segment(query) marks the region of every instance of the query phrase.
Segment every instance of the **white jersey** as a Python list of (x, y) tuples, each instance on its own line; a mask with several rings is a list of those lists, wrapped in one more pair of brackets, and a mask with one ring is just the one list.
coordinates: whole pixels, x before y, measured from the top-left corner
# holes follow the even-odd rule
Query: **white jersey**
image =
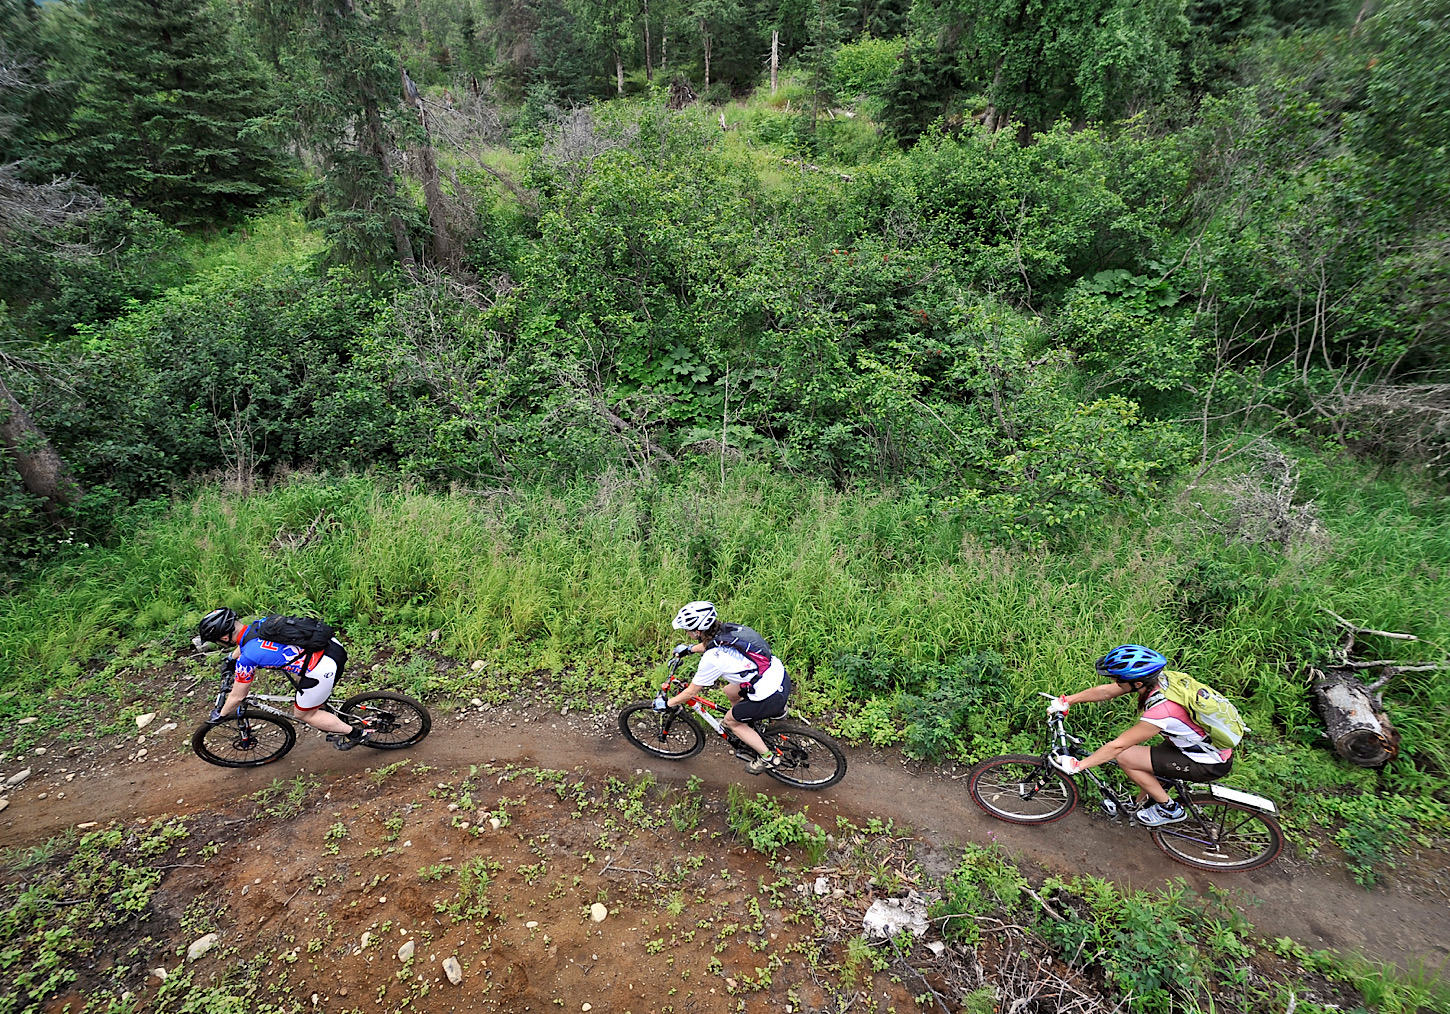
[(754, 679), (757, 670), (755, 664), (739, 652), (729, 648), (713, 647), (704, 652), (692, 682), (703, 687), (713, 686), (722, 678), (731, 683), (738, 684), (748, 681), (752, 683), (752, 690), (746, 697), (752, 700), (761, 700), (780, 691), (784, 687), (785, 669), (779, 657), (773, 657), (767, 669), (758, 679)]

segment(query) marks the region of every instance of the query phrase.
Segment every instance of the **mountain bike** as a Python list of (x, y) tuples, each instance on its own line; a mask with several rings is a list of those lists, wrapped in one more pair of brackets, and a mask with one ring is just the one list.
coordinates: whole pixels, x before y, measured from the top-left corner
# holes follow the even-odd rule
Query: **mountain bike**
[[(1160, 778), (1161, 782), (1189, 812), (1185, 821), (1148, 829), (1156, 845), (1171, 858), (1198, 869), (1222, 871), (1248, 871), (1268, 865), (1281, 853), (1284, 833), (1274, 816), (1278, 809), (1271, 800), (1209, 782), (1206, 793), (1190, 791), (1188, 783), (1178, 779)], [(968, 786), (973, 800), (994, 817), (1017, 824), (1046, 824), (1060, 820), (1073, 810), (1078, 800), (1077, 778), (1084, 778), (1099, 794), (1098, 808), (1110, 818), (1131, 818), (1141, 805), (1130, 795), (1120, 793), (1091, 770), (1070, 777), (1049, 764), (1051, 756), (1064, 754), (1082, 758), (1088, 755), (1083, 740), (1067, 732), (1062, 714), (1048, 714), (1044, 753), (1037, 755), (1005, 755), (983, 761), (971, 771)]]
[[(253, 692), (243, 703), (240, 715), (233, 713), (215, 722), (206, 722), (195, 730), (190, 744), (200, 759), (224, 767), (256, 767), (278, 761), (292, 749), (298, 736), (289, 711), (296, 694), (271, 695)], [(405, 695), (384, 690), (355, 694), (337, 706), (328, 701), (322, 708), (353, 726), (372, 730), (360, 745), (387, 750), (407, 748), (423, 740), (431, 729), (431, 715), (423, 704)], [(223, 678), (213, 709), (221, 708), (233, 684), (229, 674)], [(285, 709), (274, 706), (285, 702)]]
[[(729, 708), (698, 696), (689, 703), (661, 711), (655, 710), (652, 701), (637, 701), (623, 707), (617, 720), (621, 733), (633, 745), (657, 758), (680, 761), (697, 755), (705, 747), (706, 735), (700, 721), (715, 731), (738, 758), (751, 761), (757, 755), (710, 712), (727, 712)], [(846, 775), (847, 761), (838, 744), (819, 732), (775, 719), (764, 719), (748, 723), (780, 758), (780, 764), (764, 772), (784, 784), (815, 791), (836, 784)], [(682, 660), (678, 656), (669, 662), (669, 676), (659, 692), (667, 698), (681, 690), (681, 680), (676, 674)]]

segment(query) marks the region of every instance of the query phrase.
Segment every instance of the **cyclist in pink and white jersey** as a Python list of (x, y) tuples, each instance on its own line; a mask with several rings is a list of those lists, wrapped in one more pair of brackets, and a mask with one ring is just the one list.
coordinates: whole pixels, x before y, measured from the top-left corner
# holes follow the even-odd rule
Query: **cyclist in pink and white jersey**
[[(1178, 802), (1170, 799), (1158, 777), (1207, 782), (1226, 776), (1232, 768), (1232, 750), (1214, 747), (1206, 730), (1182, 706), (1166, 698), (1158, 688), (1159, 677), (1168, 660), (1157, 651), (1137, 645), (1121, 645), (1096, 662), (1095, 672), (1114, 681), (1053, 700), (1048, 706), (1049, 713), (1066, 714), (1071, 704), (1105, 701), (1136, 692), (1142, 713), (1138, 722), (1082, 760), (1064, 755), (1052, 757), (1052, 763), (1068, 775), (1115, 760), (1131, 780), (1153, 799), (1155, 804), (1137, 812), (1138, 821), (1151, 828), (1184, 820), (1188, 814)], [(1149, 747), (1146, 742), (1161, 733), (1168, 742)]]

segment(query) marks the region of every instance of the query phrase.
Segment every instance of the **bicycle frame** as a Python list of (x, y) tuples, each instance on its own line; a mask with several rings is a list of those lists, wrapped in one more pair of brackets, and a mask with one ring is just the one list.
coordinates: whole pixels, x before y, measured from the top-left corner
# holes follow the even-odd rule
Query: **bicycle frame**
[[(279, 695), (250, 693), (241, 706), (259, 711), (294, 722), (298, 721), (291, 708), (281, 709), (267, 702), (287, 702), (290, 706), (295, 700), (295, 694)], [(220, 709), (225, 702), (234, 681), (229, 677), (224, 679), (216, 700), (215, 708)], [(323, 704), (321, 709), (339, 717), (341, 712), (329, 701)]]
[[(728, 712), (729, 708), (703, 697), (696, 696), (689, 702), (678, 707), (691, 710), (695, 713), (726, 742), (731, 745), (737, 744), (741, 749), (748, 749), (743, 742), (710, 712)], [(680, 678), (676, 675), (682, 659), (677, 657), (670, 660), (668, 677), (660, 690), (661, 695), (668, 698), (676, 688)], [(750, 751), (750, 756), (754, 757), (754, 751)], [(767, 723), (773, 719), (764, 719)]]

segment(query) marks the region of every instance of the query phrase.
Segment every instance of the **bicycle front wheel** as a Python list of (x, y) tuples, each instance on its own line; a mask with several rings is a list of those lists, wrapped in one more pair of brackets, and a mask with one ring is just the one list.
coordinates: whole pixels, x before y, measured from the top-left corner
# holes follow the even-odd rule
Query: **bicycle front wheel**
[(1283, 849), (1283, 833), (1278, 823), (1271, 815), (1239, 803), (1207, 796), (1195, 796), (1191, 802), (1199, 815), (1190, 814), (1185, 821), (1152, 829), (1150, 833), (1156, 845), (1171, 858), (1198, 869), (1236, 872), (1256, 869), (1271, 863)]
[(1006, 755), (983, 761), (972, 770), (968, 784), (969, 793), (975, 802), (995, 818), (1018, 824), (1047, 824), (1065, 817), (1075, 807), (1078, 797), (1077, 788), (1071, 780), (1045, 763), (1042, 757), (1029, 755)]
[(431, 715), (421, 703), (403, 694), (379, 691), (358, 694), (345, 700), (339, 711), (342, 717), (372, 731), (361, 745), (379, 749), (393, 750), (412, 746), (426, 737), (431, 729)]
[(296, 731), (289, 721), (247, 708), (241, 716), (202, 725), (194, 732), (191, 743), (194, 753), (203, 760), (219, 766), (235, 768), (260, 766), (280, 760), (296, 743)]
[(835, 784), (843, 778), (847, 769), (847, 760), (838, 746), (827, 737), (812, 730), (788, 724), (772, 724), (761, 733), (766, 745), (779, 753), (781, 762), (777, 767), (765, 769), (767, 773), (777, 780), (792, 786), (806, 789), (819, 790)]
[(671, 760), (682, 760), (697, 755), (705, 746), (705, 737), (699, 725), (682, 711), (655, 711), (652, 702), (638, 701), (624, 707), (619, 714), (618, 725), (621, 733), (632, 745), (656, 757)]

